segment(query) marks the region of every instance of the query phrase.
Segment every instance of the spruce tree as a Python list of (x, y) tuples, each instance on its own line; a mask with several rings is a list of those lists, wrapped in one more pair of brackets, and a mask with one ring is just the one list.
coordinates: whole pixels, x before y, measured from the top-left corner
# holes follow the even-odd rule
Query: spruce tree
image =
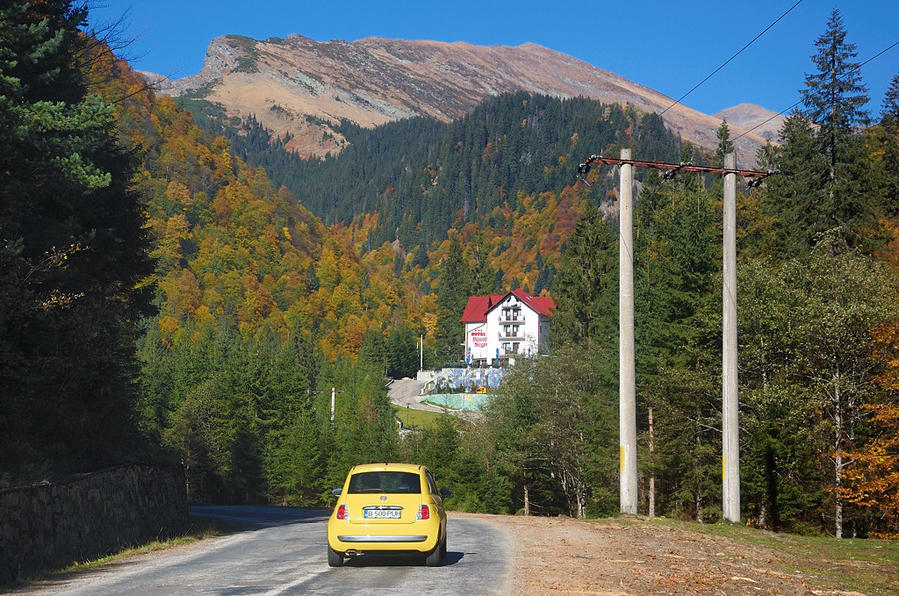
[(867, 90), (861, 81), (860, 65), (854, 60), (857, 56), (856, 45), (846, 41), (847, 34), (838, 9), (834, 9), (828, 22), (826, 31), (815, 42), (817, 52), (812, 59), (818, 71), (805, 76), (805, 88), (801, 92), (805, 115), (820, 126), (819, 134), (831, 167), (830, 176), (832, 181), (835, 176), (834, 170), (840, 157), (839, 152), (841, 145), (852, 133), (852, 128), (867, 123), (868, 117), (863, 107), (868, 103)]
[(811, 58), (818, 71), (806, 75), (805, 89), (801, 91), (805, 114), (818, 127), (815, 134), (819, 152), (826, 156), (826, 168), (819, 183), (823, 191), (823, 205), (827, 226), (842, 229), (843, 236), (853, 245), (859, 245), (873, 218), (872, 207), (861, 170), (864, 157), (857, 128), (867, 124), (869, 119), (864, 107), (868, 103), (867, 90), (861, 81), (860, 66), (856, 60), (856, 45), (846, 41), (847, 34), (838, 10), (834, 9), (828, 22), (826, 31), (814, 42), (818, 52)]
[(884, 188), (884, 204), (889, 215), (896, 217), (899, 213), (899, 75), (895, 75), (884, 97), (881, 114), (880, 129), (876, 135), (877, 149), (882, 153), (881, 176)]
[(489, 261), (489, 251), (483, 233), (478, 231), (469, 246), (468, 254), (471, 267), (468, 276), (468, 295), (486, 295), (496, 292), (498, 288), (495, 288), (496, 271), (491, 268)]
[(0, 4), (0, 169), (0, 426), (4, 429), (0, 443), (4, 471), (26, 475), (86, 469), (137, 455), (141, 447), (133, 422), (133, 368), (137, 318), (148, 311), (148, 294), (134, 288), (151, 270), (139, 198), (129, 188), (136, 163), (133, 154), (117, 144), (112, 105), (87, 92), (83, 61), (92, 51), (79, 28), (87, 15), (83, 5), (67, 1), (39, 2), (19, 1)]
[(841, 237), (852, 246), (861, 246), (869, 250), (878, 212), (877, 193), (869, 177), (865, 175), (865, 153), (858, 127), (867, 123), (865, 88), (861, 82), (854, 44), (848, 43), (839, 13), (834, 9), (824, 34), (816, 40), (817, 53), (812, 57), (817, 72), (806, 75), (806, 88), (801, 92), (805, 109), (787, 120), (781, 131), (782, 146), (776, 151), (775, 165), (783, 174), (770, 179), (762, 208), (779, 226), (781, 258), (807, 253), (829, 230), (838, 230)]
[(449, 252), (441, 264), (440, 269), (440, 284), (438, 289), (437, 304), (438, 309), (436, 334), (438, 363), (441, 364), (452, 361), (459, 361), (461, 356), (461, 345), (464, 335), (461, 319), (467, 300), (467, 275), (463, 258), (461, 244), (455, 237), (450, 244)]
[(724, 167), (724, 156), (734, 151), (734, 144), (730, 137), (730, 129), (725, 118), (717, 130), (718, 145), (716, 149), (716, 161), (715, 165), (719, 167)]
[(554, 342), (578, 342), (595, 341), (602, 345), (613, 346), (616, 340), (618, 264), (617, 237), (615, 232), (598, 209), (589, 206), (576, 224), (565, 250), (562, 254), (553, 290), (557, 308), (554, 314), (552, 332)]

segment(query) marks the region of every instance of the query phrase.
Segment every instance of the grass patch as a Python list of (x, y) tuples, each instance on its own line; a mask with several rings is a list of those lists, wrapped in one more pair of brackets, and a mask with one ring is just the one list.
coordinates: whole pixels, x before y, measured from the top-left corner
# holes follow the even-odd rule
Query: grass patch
[(435, 426), (439, 418), (447, 414), (439, 412), (400, 407), (392, 404), (394, 415), (402, 421), (404, 427), (421, 430)]
[(666, 525), (696, 533), (727, 538), (741, 543), (772, 550), (780, 556), (769, 565), (785, 573), (794, 574), (798, 573), (844, 590), (861, 592), (867, 594), (899, 594), (899, 540), (857, 539), (840, 539), (824, 536), (809, 536), (785, 533), (777, 533), (725, 522), (710, 524), (680, 521), (663, 518), (632, 520), (625, 518), (614, 518), (615, 523), (649, 523)]

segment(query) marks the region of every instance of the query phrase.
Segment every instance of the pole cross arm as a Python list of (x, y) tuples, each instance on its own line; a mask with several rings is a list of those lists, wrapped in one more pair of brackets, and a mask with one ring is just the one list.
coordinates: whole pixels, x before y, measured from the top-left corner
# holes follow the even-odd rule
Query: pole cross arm
[(676, 164), (667, 162), (612, 158), (594, 154), (585, 159), (582, 163), (578, 165), (577, 172), (578, 176), (585, 176), (594, 164), (618, 165), (627, 164), (643, 168), (652, 168), (665, 171), (664, 178), (670, 179), (678, 172), (710, 173), (715, 174), (734, 174), (741, 177), (750, 179), (751, 186), (757, 186), (763, 180), (771, 175), (781, 173), (777, 170), (760, 171), (695, 165), (689, 162)]

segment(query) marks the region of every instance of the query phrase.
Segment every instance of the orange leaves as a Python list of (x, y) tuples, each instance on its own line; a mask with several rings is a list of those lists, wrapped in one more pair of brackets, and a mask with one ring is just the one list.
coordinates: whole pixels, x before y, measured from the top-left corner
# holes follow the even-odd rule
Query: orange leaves
[(874, 330), (876, 348), (873, 358), (883, 364), (883, 370), (874, 380), (884, 392), (885, 399), (881, 403), (862, 405), (862, 409), (871, 413), (870, 422), (875, 430), (872, 439), (858, 451), (845, 454), (853, 460), (845, 471), (846, 488), (841, 492), (847, 500), (860, 506), (871, 508), (880, 513), (880, 525), (873, 533), (882, 538), (899, 538), (899, 321), (893, 321)]
[(873, 333), (876, 347), (874, 358), (885, 363), (883, 372), (877, 377), (876, 381), (884, 390), (893, 394), (899, 393), (899, 319), (876, 328)]
[(895, 403), (871, 405), (864, 408), (873, 412), (872, 422), (880, 430), (877, 436), (859, 452), (846, 454), (855, 460), (845, 471), (846, 488), (842, 495), (850, 502), (879, 511), (881, 524), (873, 533), (882, 538), (899, 538), (899, 403)]

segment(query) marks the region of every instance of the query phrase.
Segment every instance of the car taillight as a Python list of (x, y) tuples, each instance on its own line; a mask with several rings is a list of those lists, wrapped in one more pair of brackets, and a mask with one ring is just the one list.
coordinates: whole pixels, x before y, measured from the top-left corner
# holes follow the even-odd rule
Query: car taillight
[(419, 508), (417, 516), (417, 520), (428, 520), (430, 517), (430, 513), (429, 506), (425, 504), (421, 504)]
[(337, 510), (336, 519), (341, 520), (349, 520), (349, 516), (345, 505), (340, 505)]

